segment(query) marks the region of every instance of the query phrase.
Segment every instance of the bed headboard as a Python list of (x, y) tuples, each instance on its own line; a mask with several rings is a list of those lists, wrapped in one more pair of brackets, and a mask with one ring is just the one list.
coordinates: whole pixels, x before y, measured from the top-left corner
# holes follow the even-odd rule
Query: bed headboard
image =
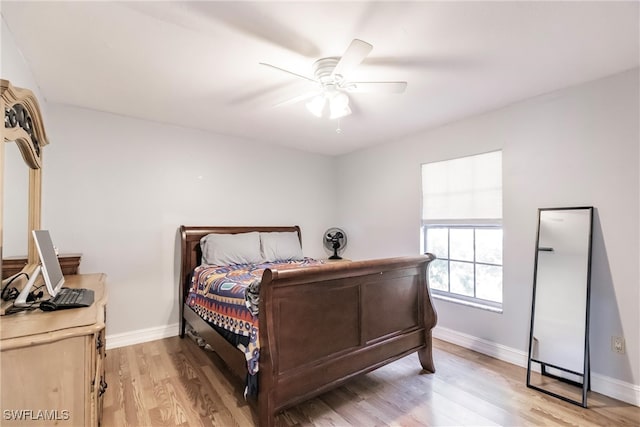
[(190, 276), (192, 272), (201, 262), (202, 253), (200, 246), (200, 239), (206, 235), (213, 233), (224, 234), (233, 234), (251, 232), (255, 231), (262, 232), (287, 232), (296, 231), (301, 244), (301, 232), (299, 226), (183, 226), (180, 227), (181, 240), (181, 261), (180, 286), (179, 294), (181, 299), (181, 311), (189, 288)]

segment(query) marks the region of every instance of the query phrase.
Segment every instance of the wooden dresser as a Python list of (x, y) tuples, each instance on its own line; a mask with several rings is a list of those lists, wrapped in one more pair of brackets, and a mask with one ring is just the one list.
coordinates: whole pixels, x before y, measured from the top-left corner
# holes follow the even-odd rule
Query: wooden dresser
[(106, 293), (105, 274), (65, 275), (65, 286), (94, 289), (95, 301), (91, 307), (47, 312), (39, 310), (0, 317), (0, 376), (1, 380), (0, 397), (0, 426), (29, 425), (92, 426), (100, 425), (102, 410), (102, 397), (107, 387), (104, 364), (105, 348)]

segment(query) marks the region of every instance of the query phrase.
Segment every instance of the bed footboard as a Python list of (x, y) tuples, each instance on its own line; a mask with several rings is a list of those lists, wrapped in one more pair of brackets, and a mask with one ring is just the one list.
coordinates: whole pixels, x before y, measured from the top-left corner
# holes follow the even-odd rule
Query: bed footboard
[(296, 270), (266, 270), (261, 283), (259, 316), (260, 330), (259, 420), (261, 425), (273, 425), (275, 414), (283, 409), (337, 386), (352, 377), (372, 370), (417, 351), (422, 368), (430, 372), (435, 372), (432, 356), (431, 330), (436, 325), (437, 317), (431, 301), (427, 280), (428, 265), (434, 258), (430, 253), (423, 256), (395, 258), (324, 265)]

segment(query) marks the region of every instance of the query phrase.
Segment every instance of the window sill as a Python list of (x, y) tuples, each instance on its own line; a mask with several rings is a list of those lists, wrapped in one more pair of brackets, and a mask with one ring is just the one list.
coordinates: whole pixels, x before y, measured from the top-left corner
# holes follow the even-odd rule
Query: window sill
[(459, 299), (454, 297), (437, 294), (432, 292), (432, 298), (449, 302), (479, 309), (501, 314), (503, 313), (503, 309), (500, 307), (496, 307), (480, 303), (481, 302), (475, 302)]

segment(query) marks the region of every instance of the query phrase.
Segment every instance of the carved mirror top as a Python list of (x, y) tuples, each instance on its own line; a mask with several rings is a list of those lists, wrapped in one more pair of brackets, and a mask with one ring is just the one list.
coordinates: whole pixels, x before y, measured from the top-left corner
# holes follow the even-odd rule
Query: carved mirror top
[(15, 141), (27, 165), (33, 169), (39, 169), (42, 165), (42, 149), (48, 142), (42, 119), (38, 102), (31, 90), (14, 87), (8, 80), (0, 79), (0, 88), (4, 111), (4, 126), (3, 137), (4, 141)]

